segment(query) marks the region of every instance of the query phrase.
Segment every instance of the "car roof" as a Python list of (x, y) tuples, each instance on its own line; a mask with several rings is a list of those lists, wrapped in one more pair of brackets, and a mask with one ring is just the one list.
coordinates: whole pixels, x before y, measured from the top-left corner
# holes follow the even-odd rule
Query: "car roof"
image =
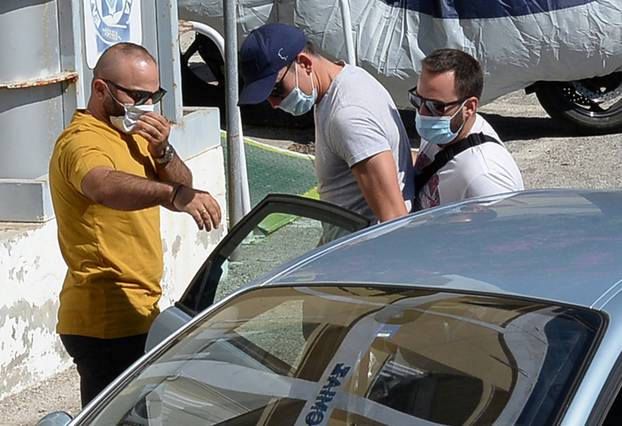
[(312, 253), (277, 273), (268, 283), (350, 283), (418, 286), (530, 297), (597, 308), (607, 301), (622, 278), (622, 191), (560, 190), (518, 192), (473, 200), (425, 211), (369, 228)]

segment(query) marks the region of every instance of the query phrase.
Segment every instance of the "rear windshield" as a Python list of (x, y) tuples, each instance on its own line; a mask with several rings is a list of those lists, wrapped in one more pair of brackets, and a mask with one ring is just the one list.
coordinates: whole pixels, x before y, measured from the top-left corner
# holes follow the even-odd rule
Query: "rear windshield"
[(266, 287), (242, 293), (198, 323), (164, 353), (137, 372), (131, 382), (100, 411), (93, 424), (152, 425), (156, 424), (213, 425), (287, 424), (304, 425), (498, 424), (551, 425), (556, 419), (605, 321), (594, 311), (527, 300), (388, 287), (324, 286), (320, 287)]

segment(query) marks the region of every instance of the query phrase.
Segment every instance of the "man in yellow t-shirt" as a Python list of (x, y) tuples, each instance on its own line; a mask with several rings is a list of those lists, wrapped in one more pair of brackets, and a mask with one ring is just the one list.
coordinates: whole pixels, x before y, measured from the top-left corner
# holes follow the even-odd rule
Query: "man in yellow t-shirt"
[(146, 334), (158, 311), (158, 302), (161, 295), (162, 255), (159, 206), (190, 214), (200, 229), (210, 230), (220, 225), (221, 213), (218, 203), (209, 193), (192, 188), (192, 174), (168, 142), (170, 127), (168, 120), (153, 110), (153, 104), (159, 102), (165, 92), (159, 85), (158, 69), (155, 60), (143, 47), (129, 43), (120, 43), (107, 49), (96, 64), (87, 110), (76, 112), (70, 124), (58, 138), (50, 163), (49, 172), (52, 199), (57, 219), (59, 244), (68, 269), (61, 293), (57, 330), (65, 347), (74, 360), (81, 378), (81, 399), (84, 406), (118, 375), (143, 354)]

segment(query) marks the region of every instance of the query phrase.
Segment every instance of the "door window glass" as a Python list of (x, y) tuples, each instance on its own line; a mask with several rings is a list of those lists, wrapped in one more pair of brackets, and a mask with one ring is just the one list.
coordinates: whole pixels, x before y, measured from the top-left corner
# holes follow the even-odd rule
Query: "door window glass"
[(304, 253), (320, 245), (323, 232), (322, 222), (314, 219), (278, 213), (272, 213), (259, 223), (237, 248), (232, 256), (223, 263), (223, 274), (217, 289), (214, 303), (245, 286), (255, 279), (287, 261)]
[(204, 281), (197, 312), (219, 301), (238, 290), (246, 287), (256, 279), (288, 261), (337, 238), (349, 234), (351, 230), (311, 218), (289, 214), (277, 213), (270, 213), (245, 237), (229, 258), (215, 257), (213, 262), (206, 270), (200, 279)]

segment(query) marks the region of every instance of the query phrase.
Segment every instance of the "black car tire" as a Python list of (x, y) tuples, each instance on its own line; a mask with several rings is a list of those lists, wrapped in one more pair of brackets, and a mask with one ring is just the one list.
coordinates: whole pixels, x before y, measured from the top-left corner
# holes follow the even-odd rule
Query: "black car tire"
[(568, 82), (538, 82), (535, 86), (536, 95), (541, 105), (551, 117), (570, 125), (576, 130), (584, 134), (594, 134), (613, 133), (622, 131), (622, 72), (616, 72), (606, 76)]

